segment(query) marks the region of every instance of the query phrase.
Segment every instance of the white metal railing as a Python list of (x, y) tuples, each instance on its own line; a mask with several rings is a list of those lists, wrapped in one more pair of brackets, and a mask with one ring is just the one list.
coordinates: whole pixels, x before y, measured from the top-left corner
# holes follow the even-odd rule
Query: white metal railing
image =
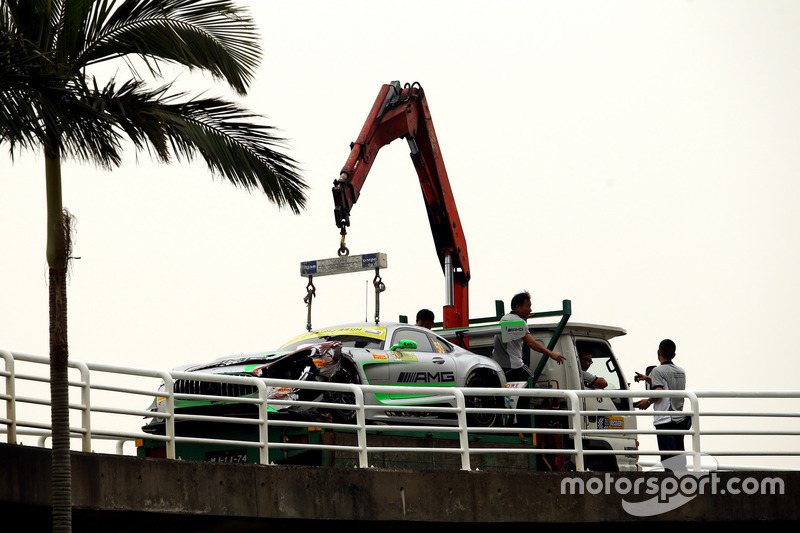
[[(718, 469), (785, 470), (800, 469), (800, 391), (576, 391), (552, 389), (513, 389), (513, 395), (532, 399), (559, 398), (566, 409), (521, 408), (480, 409), (467, 407), (466, 398), (473, 395), (510, 396), (511, 389), (465, 389), (415, 386), (415, 394), (446, 394), (456, 399), (456, 407), (403, 406), (401, 411), (449, 414), (451, 421), (425, 425), (417, 424), (378, 426), (366, 423), (370, 412), (388, 407), (365, 404), (365, 393), (407, 394), (409, 388), (308, 382), (301, 383), (303, 388), (352, 393), (354, 404), (267, 400), (269, 387), (298, 387), (298, 382), (207, 374), (159, 371), (71, 360), (70, 365), (70, 432), (82, 451), (100, 451), (123, 454), (127, 444), (145, 441), (163, 443), (166, 458), (178, 458), (177, 445), (257, 448), (260, 463), (269, 464), (276, 449), (286, 453), (302, 450), (345, 452), (354, 455), (357, 467), (370, 467), (370, 458), (379, 453), (403, 453), (459, 455), (461, 469), (472, 469), (471, 457), (483, 454), (567, 455), (573, 459), (576, 470), (584, 470), (590, 456), (637, 456), (640, 468), (656, 464), (660, 453), (654, 439), (660, 433), (685, 433), (691, 467), (701, 470), (704, 458), (739, 457), (752, 462), (767, 459), (774, 464), (715, 465)], [(0, 400), (5, 406), (5, 415), (0, 420), (0, 429), (10, 443), (45, 445), (50, 436), (49, 358), (0, 350), (3, 366), (0, 370)], [(586, 397), (613, 398), (671, 397), (679, 395), (686, 398), (683, 414), (692, 418), (692, 428), (684, 431), (657, 430), (652, 424), (653, 411), (602, 411), (602, 416), (637, 417), (639, 429), (585, 429), (584, 419), (599, 412), (581, 409)], [(502, 416), (544, 415), (564, 418), (563, 427), (531, 428), (512, 426), (481, 428), (468, 426), (468, 414), (491, 411)], [(187, 395), (173, 392), (176, 379), (255, 385), (259, 394), (246, 398)], [(270, 429), (301, 430), (310, 426), (324, 430), (344, 430), (355, 435), (355, 443), (346, 445), (304, 442), (291, 442), (270, 437)], [(174, 403), (198, 399), (252, 404), (255, 416), (227, 417), (182, 413)], [(354, 409), (356, 416), (353, 424), (276, 418), (268, 410), (289, 406), (334, 410)], [(521, 435), (530, 437), (561, 436), (575, 444), (568, 449), (538, 445), (482, 448), (473, 444), (475, 434), (500, 436)], [(371, 446), (369, 437), (377, 430), (394, 434), (405, 432), (451, 435), (449, 446)], [(187, 436), (175, 426), (191, 422), (215, 423), (230, 427), (255, 427), (256, 440)], [(637, 441), (636, 449), (583, 449), (585, 439), (628, 435)], [(146, 433), (141, 427), (155, 414), (145, 406), (156, 397), (163, 398), (163, 434)], [(758, 409), (757, 402), (770, 402), (767, 409)]]

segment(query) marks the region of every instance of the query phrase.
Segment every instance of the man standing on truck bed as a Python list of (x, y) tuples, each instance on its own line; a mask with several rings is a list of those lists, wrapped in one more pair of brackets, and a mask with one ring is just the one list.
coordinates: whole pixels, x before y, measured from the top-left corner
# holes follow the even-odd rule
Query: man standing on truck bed
[(532, 337), (527, 326), (527, 318), (531, 315), (532, 303), (530, 294), (526, 290), (513, 296), (510, 304), (512, 311), (501, 318), (501, 333), (495, 336), (492, 358), (500, 364), (504, 371), (508, 381), (525, 381), (534, 374), (524, 363), (522, 358), (523, 346), (527, 346), (534, 351), (544, 354), (561, 364), (566, 360), (563, 356), (548, 349)]
[(428, 329), (432, 329), (433, 327), (435, 315), (431, 310), (425, 308), (418, 311), (416, 318), (416, 325)]

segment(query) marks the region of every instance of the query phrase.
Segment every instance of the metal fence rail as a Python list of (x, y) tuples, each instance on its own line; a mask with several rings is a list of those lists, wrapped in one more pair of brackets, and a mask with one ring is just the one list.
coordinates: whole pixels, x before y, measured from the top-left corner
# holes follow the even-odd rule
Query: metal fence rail
[[(167, 458), (176, 458), (176, 445), (183, 443), (210, 444), (258, 449), (260, 463), (269, 464), (270, 450), (325, 450), (353, 453), (358, 467), (369, 467), (375, 454), (389, 452), (458, 455), (462, 469), (471, 469), (471, 457), (483, 454), (569, 454), (577, 470), (584, 470), (587, 456), (637, 454), (642, 469), (657, 463), (659, 454), (654, 437), (660, 433), (684, 433), (693, 469), (706, 469), (705, 458), (738, 457), (752, 464), (714, 465), (717, 469), (800, 470), (800, 391), (575, 391), (551, 389), (513, 389), (513, 396), (536, 398), (559, 398), (566, 409), (480, 409), (467, 407), (465, 398), (471, 395), (509, 396), (511, 389), (414, 388), (417, 393), (455, 396), (457, 407), (403, 406), (402, 411), (450, 414), (449, 423), (378, 426), (387, 433), (427, 432), (453, 435), (450, 446), (370, 446), (368, 435), (378, 427), (367, 423), (368, 411), (387, 408), (364, 404), (365, 393), (408, 393), (407, 387), (396, 387), (303, 382), (303, 388), (331, 390), (352, 394), (353, 404), (313, 402), (318, 409), (353, 409), (356, 415), (353, 425), (321, 420), (310, 421), (279, 419), (270, 415), (269, 409), (299, 402), (267, 400), (269, 387), (297, 387), (297, 382), (194, 373), (170, 372), (74, 361), (70, 361), (70, 428), (76, 450), (128, 454), (132, 443), (146, 439), (165, 443)], [(50, 436), (49, 358), (0, 350), (3, 366), (0, 370), (0, 400), (6, 408), (0, 419), (0, 429), (8, 442), (45, 446)], [(603, 411), (604, 416), (638, 416), (638, 429), (584, 429), (581, 420), (598, 412), (582, 410), (583, 399), (590, 396), (613, 398), (671, 397), (680, 395), (686, 399), (683, 414), (692, 418), (691, 429), (683, 431), (656, 430), (652, 423), (653, 411)], [(494, 412), (504, 416), (542, 415), (564, 417), (564, 428), (469, 427), (468, 413)], [(478, 432), (483, 435), (559, 435), (575, 443), (570, 449), (539, 446), (482, 448), (471, 445), (470, 436)], [(270, 440), (270, 428), (306, 428), (310, 425), (325, 430), (345, 430), (356, 434), (354, 443), (343, 445)], [(210, 382), (255, 386), (258, 394), (245, 398), (181, 394), (173, 392), (176, 380), (201, 378)], [(238, 402), (251, 405), (257, 414), (254, 418), (176, 413), (175, 402), (190, 399)], [(216, 439), (178, 434), (175, 423), (199, 422), (254, 427), (257, 433), (257, 440)], [(638, 451), (583, 449), (583, 440), (594, 435), (611, 435), (615, 433), (636, 434)], [(141, 427), (154, 415), (146, 406), (156, 398), (163, 398), (163, 434), (146, 433)]]

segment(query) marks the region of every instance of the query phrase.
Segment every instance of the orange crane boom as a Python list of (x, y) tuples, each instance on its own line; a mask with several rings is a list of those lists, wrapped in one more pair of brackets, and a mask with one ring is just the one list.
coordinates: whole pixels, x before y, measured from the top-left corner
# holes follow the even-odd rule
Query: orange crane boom
[(466, 242), (424, 92), (418, 84), (402, 86), (396, 81), (382, 86), (357, 140), (351, 144), (351, 152), (333, 187), (336, 224), (341, 229), (342, 243), (340, 254), (347, 253), (344, 243), (344, 236), (350, 223), (350, 212), (357, 200), (376, 156), (381, 148), (399, 138), (405, 138), (409, 145), (411, 158), (418, 175), (436, 250), (446, 281), (446, 297), (443, 312), (443, 328), (469, 326), (468, 295), (468, 284), (470, 277), (469, 261)]

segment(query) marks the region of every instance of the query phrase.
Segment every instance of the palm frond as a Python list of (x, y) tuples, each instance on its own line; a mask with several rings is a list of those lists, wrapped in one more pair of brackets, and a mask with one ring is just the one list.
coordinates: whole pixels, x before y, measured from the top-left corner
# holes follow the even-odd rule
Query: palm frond
[(77, 63), (87, 65), (126, 55), (137, 55), (146, 61), (154, 74), (158, 73), (157, 62), (163, 61), (176, 63), (187, 67), (205, 70), (218, 79), (223, 79), (240, 94), (245, 94), (260, 59), (261, 52), (255, 26), (243, 10), (227, 0), (125, 0), (113, 11), (106, 2), (98, 2), (92, 16), (93, 23), (87, 26), (86, 48)]
[(50, 85), (50, 81), (41, 70), (41, 65), (47, 62), (46, 58), (29, 52), (20, 40), (13, 38), (13, 34), (3, 33), (0, 37), (0, 142), (7, 141), (14, 147), (18, 143), (27, 148), (32, 147), (45, 133), (39, 121), (35, 105), (35, 99), (43, 86)]
[(164, 106), (161, 116), (166, 122), (169, 138), (176, 153), (191, 158), (194, 153), (201, 155), (212, 170), (222, 174), (235, 184), (248, 188), (258, 187), (279, 207), (288, 206), (295, 214), (305, 207), (305, 191), (308, 187), (296, 170), (296, 161), (274, 149), (285, 144), (285, 140), (276, 135), (273, 127), (253, 122), (260, 117), (244, 110), (235, 104), (212, 98), (194, 100), (186, 103)]
[[(78, 158), (97, 162), (106, 167), (118, 164), (120, 147), (117, 133), (110, 127), (104, 117), (94, 112), (83, 100), (84, 90), (76, 85), (74, 79), (53, 66), (53, 53), (40, 51), (33, 43), (18, 34), (6, 33), (0, 35), (0, 142), (9, 142), (12, 155), (17, 148), (31, 149), (41, 145), (56, 153), (71, 152)], [(61, 133), (53, 135), (56, 130)]]
[[(222, 99), (204, 98), (181, 102), (166, 94), (171, 85), (148, 91), (141, 81), (131, 80), (118, 85), (112, 80), (100, 89), (93, 78), (86, 78), (86, 66), (103, 61), (133, 55), (144, 58), (152, 69), (165, 61), (208, 71), (244, 94), (261, 55), (255, 28), (243, 10), (226, 0), (4, 0), (0, 7), (0, 142), (9, 142), (12, 147), (40, 145), (51, 154), (93, 162), (107, 169), (121, 164), (122, 139), (127, 136), (139, 150), (145, 149), (162, 161), (203, 158), (210, 169), (236, 185), (262, 191), (277, 205), (297, 212), (305, 206), (307, 186), (299, 174), (296, 161), (281, 151), (287, 142), (258, 115)], [(2, 39), (8, 33), (15, 41)]]
[(216, 98), (197, 99), (186, 102), (177, 102), (182, 95), (167, 96), (168, 85), (152, 91), (145, 90), (142, 81), (129, 80), (118, 87), (112, 82), (93, 96), (93, 107), (104, 112), (109, 121), (124, 131), (138, 149), (146, 149), (163, 161), (169, 163), (172, 159), (192, 161), (197, 156), (202, 157), (213, 173), (223, 176), (235, 185), (250, 190), (260, 190), (279, 207), (287, 207), (297, 214), (305, 205), (305, 191), (308, 187), (296, 170), (296, 161), (278, 150), (285, 147), (287, 141), (279, 136), (274, 128), (262, 123), (263, 117), (247, 111), (235, 104)]

